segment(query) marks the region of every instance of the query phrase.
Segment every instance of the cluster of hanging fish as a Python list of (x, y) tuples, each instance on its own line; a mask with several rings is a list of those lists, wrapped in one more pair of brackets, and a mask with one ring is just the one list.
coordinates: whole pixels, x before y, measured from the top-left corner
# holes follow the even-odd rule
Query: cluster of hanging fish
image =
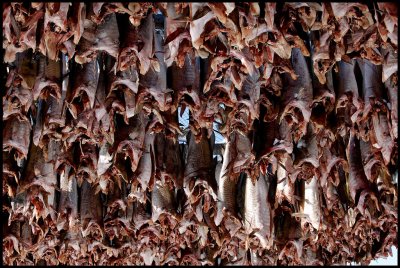
[[(364, 4), (350, 3), (31, 3), (3, 4), (3, 45), (7, 74), (3, 102), (3, 217), (8, 220), (3, 229), (3, 262), (8, 265), (35, 264), (103, 265), (112, 264), (175, 264), (179, 265), (230, 264), (274, 265), (286, 264), (323, 265), (356, 262), (367, 264), (372, 260), (390, 254), (391, 245), (397, 246), (397, 156), (398, 93), (397, 88), (397, 5), (393, 3)], [(180, 125), (178, 111), (190, 113), (189, 125), (186, 129)], [(226, 141), (226, 145), (215, 144), (214, 124)]]

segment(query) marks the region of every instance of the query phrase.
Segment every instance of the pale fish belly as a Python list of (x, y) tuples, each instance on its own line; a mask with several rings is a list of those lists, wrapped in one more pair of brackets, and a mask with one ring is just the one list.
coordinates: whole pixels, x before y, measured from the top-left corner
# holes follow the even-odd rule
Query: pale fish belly
[(312, 224), (313, 227), (318, 230), (320, 226), (321, 213), (320, 206), (319, 194), (318, 183), (317, 179), (314, 175), (312, 179), (310, 182), (306, 182), (305, 185), (305, 190), (304, 199), (305, 197), (304, 208), (303, 213), (307, 215), (309, 216), (302, 220), (307, 221)]
[(260, 240), (261, 244), (264, 248), (267, 247), (267, 238), (270, 237), (271, 229), (271, 210), (270, 205), (268, 201), (268, 185), (264, 176), (261, 174), (257, 181), (253, 184), (250, 177), (246, 177), (245, 196), (244, 218), (245, 222), (244, 223), (247, 233), (251, 233), (252, 231), (256, 231), (256, 235)]

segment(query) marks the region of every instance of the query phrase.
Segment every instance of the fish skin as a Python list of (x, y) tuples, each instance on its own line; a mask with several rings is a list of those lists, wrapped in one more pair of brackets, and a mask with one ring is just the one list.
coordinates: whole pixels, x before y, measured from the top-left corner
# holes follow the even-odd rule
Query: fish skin
[(75, 61), (80, 64), (84, 64), (94, 60), (100, 51), (105, 51), (111, 56), (117, 59), (119, 52), (119, 33), (117, 21), (115, 13), (112, 13), (107, 15), (101, 23), (97, 24), (92, 21), (88, 19), (84, 19), (84, 24), (83, 22), (84, 30), (82, 36), (79, 41), (75, 56)]
[(348, 160), (349, 164), (349, 184), (350, 194), (354, 202), (357, 203), (356, 196), (357, 192), (367, 190), (369, 186), (366, 176), (364, 172), (361, 156), (360, 143), (358, 139), (354, 134), (350, 134), (350, 137), (347, 149)]
[(169, 212), (169, 213), (173, 211), (174, 200), (174, 196), (173, 192), (169, 187), (168, 185), (163, 185), (158, 181), (157, 181), (151, 193), (152, 211), (152, 221), (155, 222), (159, 219), (160, 215), (165, 212)]
[(71, 209), (71, 217), (76, 218), (78, 215), (78, 190), (76, 181), (75, 176), (70, 167), (66, 167), (60, 174), (60, 186), (61, 192), (60, 201), (58, 205), (58, 212), (63, 213), (67, 209)]
[(3, 130), (3, 150), (9, 151), (14, 147), (17, 151), (16, 159), (26, 159), (29, 155), (29, 150), (31, 142), (30, 136), (32, 131), (32, 127), (30, 123), (27, 119), (25, 120), (19, 120), (15, 115), (5, 122), (5, 126)]
[(319, 230), (321, 223), (321, 219), (322, 215), (321, 215), (320, 192), (318, 180), (317, 176), (313, 176), (310, 182), (305, 182), (304, 198), (304, 202), (303, 213), (305, 213), (309, 217), (305, 219), (302, 219), (303, 225), (305, 221), (306, 221), (310, 222), (315, 229)]
[[(294, 124), (299, 126), (300, 137), (306, 133), (307, 125), (310, 119), (311, 113), (311, 107), (313, 96), (312, 82), (309, 70), (306, 62), (304, 57), (301, 53), (299, 49), (295, 48), (292, 51), (292, 57), (291, 59), (293, 67), (297, 76), (296, 80), (292, 79), (288, 74), (284, 74), (283, 85), (288, 89), (282, 94), (283, 104), (282, 104), (284, 108), (280, 118), (280, 123), (287, 116), (294, 117), (295, 122)], [(299, 109), (303, 117), (298, 117), (294, 112), (295, 108)]]
[(81, 203), (79, 211), (80, 215), (80, 219), (84, 227), (92, 220), (101, 225), (103, 217), (102, 214), (102, 204), (100, 199), (100, 195), (95, 193), (95, 188), (89, 183), (85, 180), (82, 185), (80, 193), (81, 199)]
[(203, 129), (202, 132), (203, 134), (200, 142), (196, 142), (196, 140), (193, 133), (191, 131), (188, 135), (188, 150), (187, 154), (185, 170), (184, 175), (185, 178), (194, 177), (198, 177), (203, 176), (207, 178), (211, 176), (213, 167), (212, 152), (212, 146), (209, 139), (207, 139), (207, 135), (205, 133), (206, 130)]
[(268, 192), (269, 186), (264, 175), (260, 174), (260, 176), (254, 184), (249, 176), (246, 179), (245, 187), (244, 224), (247, 232), (250, 233), (253, 231), (256, 231), (255, 235), (259, 238), (261, 243), (262, 247), (267, 248), (268, 241), (271, 237), (272, 217), (270, 204), (268, 201)]
[(398, 137), (398, 93), (397, 89), (394, 85), (394, 79), (393, 75), (390, 79), (385, 82), (385, 86), (390, 100), (391, 108), (390, 119), (391, 117), (391, 131), (393, 139), (397, 139)]
[(141, 39), (144, 44), (143, 48), (139, 52), (138, 56), (140, 63), (139, 73), (144, 76), (150, 69), (151, 63), (150, 59), (153, 55), (154, 51), (153, 43), (155, 43), (155, 39), (154, 41), (155, 35), (154, 30), (155, 26), (154, 21), (152, 15), (150, 12), (141, 25), (138, 30), (138, 38), (140, 41)]
[(99, 73), (97, 67), (96, 61), (92, 61), (85, 64), (80, 68), (76, 71), (78, 72), (76, 78), (73, 88), (71, 99), (69, 102), (73, 105), (72, 103), (74, 99), (80, 97), (84, 92), (87, 97), (89, 101), (82, 103), (85, 110), (93, 109), (95, 101), (95, 97), (97, 89), (99, 78)]
[[(155, 166), (154, 159), (154, 147), (155, 135), (148, 133), (145, 135), (144, 146), (144, 150), (142, 155), (139, 161), (139, 164), (137, 168), (134, 176), (134, 180), (131, 186), (131, 191), (128, 198), (131, 199), (135, 197), (142, 203), (146, 203), (145, 195), (147, 190), (153, 188), (155, 172), (154, 167)], [(141, 186), (139, 191), (138, 186)]]
[(390, 127), (388, 119), (386, 115), (382, 113), (374, 113), (372, 116), (372, 121), (374, 129), (374, 133), (378, 144), (381, 149), (381, 152), (384, 160), (384, 164), (387, 165), (389, 164), (392, 158), (392, 154), (395, 144), (390, 134)]

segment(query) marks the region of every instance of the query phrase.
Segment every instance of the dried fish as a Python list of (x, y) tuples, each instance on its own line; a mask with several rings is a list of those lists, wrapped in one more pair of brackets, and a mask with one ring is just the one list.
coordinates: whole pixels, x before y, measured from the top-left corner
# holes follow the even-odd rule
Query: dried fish
[(355, 263), (367, 265), (373, 260), (391, 254), (391, 246), (397, 246), (398, 212), (397, 183), (398, 69), (397, 65), (398, 41), (397, 5), (390, 3), (367, 4), (361, 3), (122, 3), (115, 2), (83, 3), (15, 3), (3, 3), (4, 90), (3, 95), (3, 215), (8, 221), (3, 230), (3, 263), (7, 265), (328, 265)]

